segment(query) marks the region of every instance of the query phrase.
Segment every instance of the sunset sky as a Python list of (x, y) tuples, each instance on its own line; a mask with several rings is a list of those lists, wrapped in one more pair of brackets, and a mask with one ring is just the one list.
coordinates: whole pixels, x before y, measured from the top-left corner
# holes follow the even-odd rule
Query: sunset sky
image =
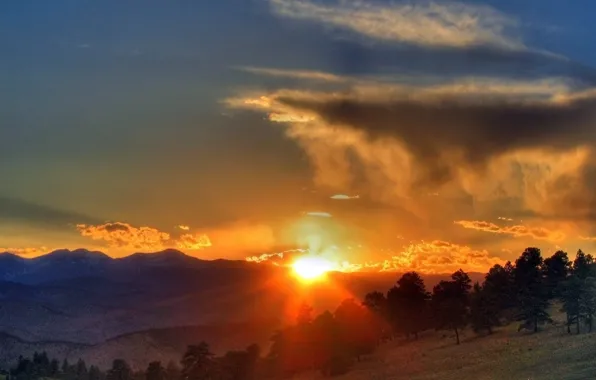
[(266, 260), (285, 250), (310, 248), (359, 269), (447, 272), (460, 268), (479, 271), (517, 257), (526, 246), (539, 246), (547, 255), (558, 249), (592, 251), (596, 240), (596, 49), (593, 1), (496, 0), (488, 2), (309, 0), (132, 1), (20, 0), (0, 4), (0, 167), (0, 249), (30, 257), (61, 248), (95, 248), (116, 257), (172, 247), (201, 258)]

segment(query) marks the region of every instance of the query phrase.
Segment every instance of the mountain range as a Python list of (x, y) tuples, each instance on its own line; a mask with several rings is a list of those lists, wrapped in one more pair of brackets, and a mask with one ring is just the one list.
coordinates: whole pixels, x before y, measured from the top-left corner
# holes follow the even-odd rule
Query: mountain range
[[(306, 287), (288, 275), (287, 268), (241, 261), (219, 260), (201, 260), (172, 249), (154, 253), (138, 253), (122, 258), (112, 258), (100, 252), (78, 249), (73, 251), (59, 250), (30, 260), (8, 253), (0, 253), (0, 367), (12, 363), (21, 354), (43, 349), (55, 357), (75, 360), (81, 357), (92, 363), (107, 367), (114, 358), (124, 358), (135, 366), (144, 367), (152, 359), (179, 359), (186, 346), (206, 339), (217, 352), (242, 348), (254, 342), (266, 345), (271, 334), (292, 316), (292, 308), (303, 302), (313, 305), (316, 310), (333, 309), (346, 297), (360, 297), (372, 290), (387, 291), (399, 277), (397, 273), (331, 273), (328, 280)], [(429, 288), (447, 275), (425, 276)], [(470, 274), (473, 280), (479, 279), (480, 274)]]

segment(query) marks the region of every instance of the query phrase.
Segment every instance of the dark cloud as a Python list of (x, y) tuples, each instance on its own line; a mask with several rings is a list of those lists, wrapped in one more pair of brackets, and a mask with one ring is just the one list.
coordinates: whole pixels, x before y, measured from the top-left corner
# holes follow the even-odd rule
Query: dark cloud
[[(592, 142), (596, 136), (592, 123), (596, 120), (596, 99), (588, 98), (567, 103), (512, 101), (503, 96), (474, 99), (465, 98), (460, 94), (455, 93), (430, 100), (362, 100), (348, 96), (338, 100), (300, 100), (287, 97), (278, 99), (284, 104), (296, 109), (313, 112), (332, 125), (341, 125), (365, 132), (371, 138), (392, 138), (402, 142), (419, 163), (424, 171), (423, 179), (431, 183), (443, 183), (449, 180), (455, 167), (463, 164), (480, 169), (494, 156), (525, 148), (541, 148), (562, 150)], [(459, 160), (446, 159), (445, 152), (455, 154)]]
[(65, 225), (79, 223), (83, 222), (88, 223), (95, 223), (99, 222), (97, 218), (66, 210), (59, 209), (48, 206), (10, 197), (0, 196), (0, 219), (13, 220), (17, 220), (36, 225), (63, 229)]

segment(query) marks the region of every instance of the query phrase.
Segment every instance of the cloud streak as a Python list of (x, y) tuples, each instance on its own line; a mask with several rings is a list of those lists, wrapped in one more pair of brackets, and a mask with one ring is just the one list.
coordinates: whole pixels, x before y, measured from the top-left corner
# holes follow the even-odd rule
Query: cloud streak
[(353, 196), (342, 194), (336, 194), (334, 195), (329, 198), (336, 200), (347, 200), (358, 199), (361, 197), (358, 195)]
[(542, 227), (531, 227), (523, 225), (499, 226), (493, 223), (482, 221), (471, 221), (461, 220), (453, 222), (467, 229), (471, 229), (486, 232), (497, 234), (504, 234), (516, 237), (531, 237), (537, 240), (544, 240), (552, 242), (560, 242), (565, 239), (566, 235), (564, 232), (556, 230), (552, 230)]
[(274, 13), (282, 17), (315, 22), (346, 30), (378, 40), (397, 42), (433, 47), (453, 47), (458, 48), (482, 45), (511, 49), (521, 49), (525, 46), (513, 32), (517, 25), (516, 21), (491, 7), (453, 2), (430, 3), (416, 3), (385, 5), (377, 5), (360, 1), (343, 1), (323, 4), (305, 0), (269, 0)]

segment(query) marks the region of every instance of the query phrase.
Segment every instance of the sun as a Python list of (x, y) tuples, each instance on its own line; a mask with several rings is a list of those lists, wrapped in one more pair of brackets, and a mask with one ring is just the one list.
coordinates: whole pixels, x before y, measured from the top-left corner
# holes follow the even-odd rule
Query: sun
[(292, 265), (293, 270), (297, 277), (304, 281), (311, 281), (319, 279), (323, 277), (329, 271), (333, 270), (334, 266), (331, 262), (321, 257), (313, 255), (306, 255), (308, 256), (303, 256), (297, 259)]

